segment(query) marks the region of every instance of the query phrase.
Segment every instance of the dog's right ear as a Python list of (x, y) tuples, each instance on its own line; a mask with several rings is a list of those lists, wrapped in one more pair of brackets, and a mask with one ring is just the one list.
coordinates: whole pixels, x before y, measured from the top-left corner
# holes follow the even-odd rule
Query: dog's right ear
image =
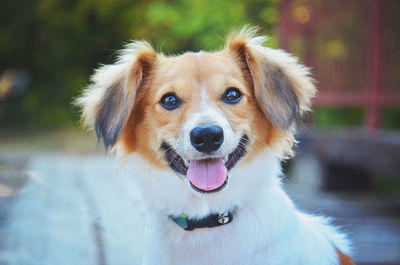
[(120, 54), (116, 63), (112, 65), (105, 65), (96, 70), (91, 79), (91, 84), (86, 88), (81, 96), (74, 103), (82, 109), (82, 118), (85, 124), (94, 127), (99, 139), (103, 139), (106, 149), (110, 147), (114, 146), (133, 109), (138, 92), (143, 86), (153, 67), (156, 62), (157, 54), (148, 42), (133, 42), (126, 47)]

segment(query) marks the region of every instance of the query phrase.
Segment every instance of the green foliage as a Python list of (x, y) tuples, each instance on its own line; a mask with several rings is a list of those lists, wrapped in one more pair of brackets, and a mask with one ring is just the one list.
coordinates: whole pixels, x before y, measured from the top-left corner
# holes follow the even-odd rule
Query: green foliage
[(341, 108), (331, 107), (320, 107), (315, 109), (314, 114), (315, 124), (318, 126), (323, 128), (335, 126), (340, 127), (356, 126), (360, 126), (363, 124), (364, 110), (361, 108), (355, 108), (345, 107)]
[(383, 127), (387, 129), (394, 130), (400, 130), (400, 109), (398, 108), (393, 108), (388, 108), (383, 111), (382, 119), (383, 117), (382, 123)]
[[(314, 119), (315, 125), (322, 128), (343, 127), (360, 127), (364, 125), (365, 121), (365, 110), (359, 106), (359, 108), (355, 107), (319, 107), (314, 110)], [(380, 123), (381, 127), (387, 130), (400, 130), (400, 110), (397, 108), (387, 108), (382, 110), (381, 111), (381, 118)]]
[(0, 103), (0, 123), (10, 125), (72, 125), (78, 120), (78, 114), (72, 110), (71, 101), (88, 82), (88, 78), (93, 69), (100, 63), (111, 63), (116, 50), (120, 49), (130, 39), (147, 39), (158, 49), (170, 53), (177, 53), (185, 50), (216, 49), (223, 45), (223, 37), (233, 28), (246, 24), (259, 25), (268, 35), (272, 35), (271, 44), (275, 45), (276, 41), (274, 28), (277, 21), (277, 0), (218, 0), (214, 1), (178, 0), (166, 1), (158, 0), (31, 0), (3, 0), (0, 12), (0, 73), (11, 68), (27, 71), (31, 79), (31, 84), (27, 92), (22, 96), (10, 99)]

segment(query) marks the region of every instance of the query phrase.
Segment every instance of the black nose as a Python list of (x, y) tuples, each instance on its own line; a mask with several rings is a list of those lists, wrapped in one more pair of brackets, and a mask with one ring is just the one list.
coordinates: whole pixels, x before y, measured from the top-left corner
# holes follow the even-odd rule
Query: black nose
[(210, 126), (208, 127), (197, 127), (191, 130), (190, 135), (191, 144), (199, 151), (205, 153), (210, 153), (219, 149), (219, 148), (222, 144), (224, 139), (223, 131), (221, 127), (217, 126)]

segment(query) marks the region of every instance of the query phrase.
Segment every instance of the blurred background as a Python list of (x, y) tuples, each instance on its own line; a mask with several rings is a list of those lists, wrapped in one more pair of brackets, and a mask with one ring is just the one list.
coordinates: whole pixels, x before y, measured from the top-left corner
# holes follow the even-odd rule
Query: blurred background
[(117, 50), (130, 40), (145, 39), (167, 55), (189, 50), (213, 50), (223, 47), (224, 37), (231, 29), (245, 24), (258, 25), (269, 38), (267, 46), (285, 49), (297, 55), (304, 64), (311, 67), (319, 92), (314, 101), (314, 112), (307, 119), (298, 137), (300, 141), (295, 159), (283, 163), (287, 191), (302, 209), (331, 216), (354, 241), (354, 258), (357, 264), (400, 264), (400, 22), (400, 1), (396, 0), (219, 0), (215, 1), (109, 0), (5, 0), (0, 8), (0, 264), (133, 264), (131, 246), (134, 239), (129, 237), (129, 211), (134, 209), (126, 178), (113, 177), (117, 163), (113, 157), (107, 156), (93, 134), (80, 129), (79, 112), (70, 104), (88, 82), (93, 69), (102, 64), (112, 63)]

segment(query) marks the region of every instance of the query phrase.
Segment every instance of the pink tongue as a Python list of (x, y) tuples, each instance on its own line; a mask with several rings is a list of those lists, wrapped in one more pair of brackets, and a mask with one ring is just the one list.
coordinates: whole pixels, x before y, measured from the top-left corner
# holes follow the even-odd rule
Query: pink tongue
[(208, 160), (194, 160), (190, 161), (188, 167), (187, 176), (190, 182), (196, 187), (202, 190), (208, 191), (216, 189), (223, 185), (227, 177), (227, 169), (222, 159), (212, 159)]

